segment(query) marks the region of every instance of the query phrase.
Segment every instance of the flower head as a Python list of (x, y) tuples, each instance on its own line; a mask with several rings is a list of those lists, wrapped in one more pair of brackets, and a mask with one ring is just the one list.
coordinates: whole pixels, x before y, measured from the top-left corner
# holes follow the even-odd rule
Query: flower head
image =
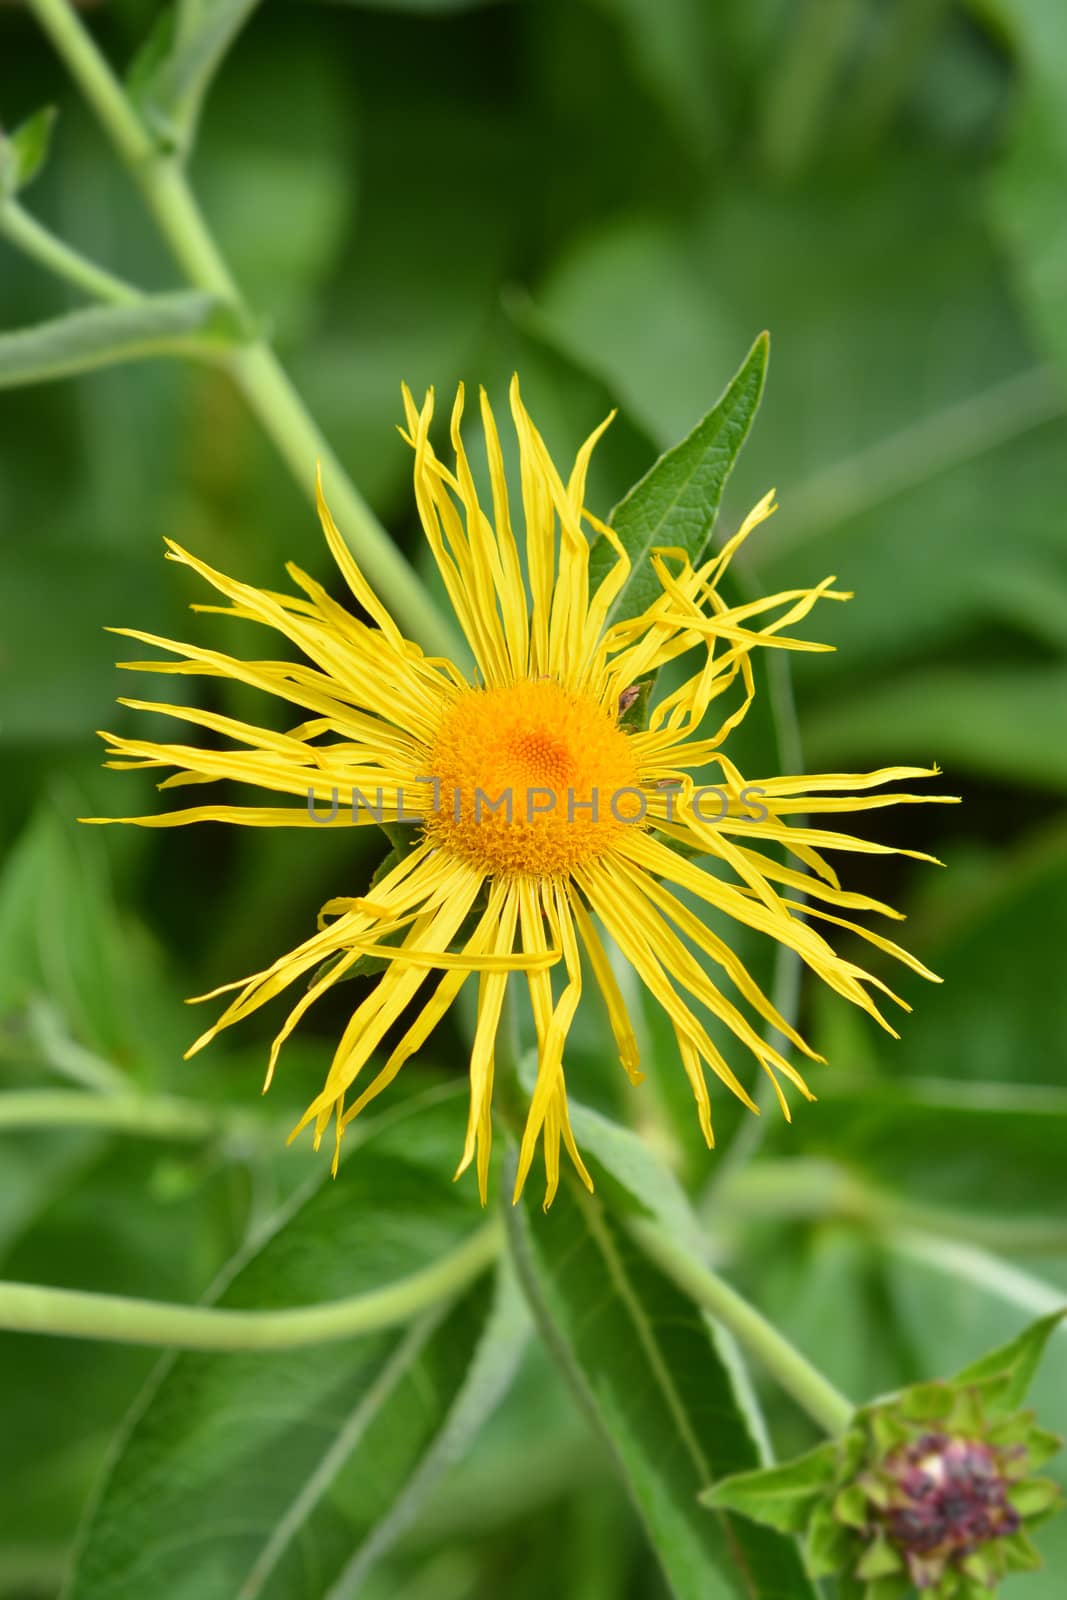
[[(631, 563), (615, 533), (584, 507), (586, 472), (600, 429), (583, 444), (566, 479), (556, 469), (513, 384), (510, 397), (521, 471), (521, 516), (514, 515), (494, 413), (481, 394), (492, 515), (479, 499), (460, 432), (463, 388), (452, 411), (450, 465), (431, 446), (432, 391), (420, 407), (403, 391), (417, 502), (424, 531), (475, 665), (469, 673), (408, 641), (363, 576), (318, 491), (323, 532), (356, 606), (346, 608), (293, 564), (287, 570), (299, 594), (270, 593), (223, 576), (168, 540), (168, 556), (192, 568), (223, 596), (229, 616), (269, 625), (301, 650), (303, 661), (249, 660), (131, 630), (119, 630), (178, 658), (122, 664), (142, 670), (232, 678), (299, 706), (306, 720), (282, 734), (194, 707), (122, 702), (184, 719), (226, 741), (215, 749), (106, 735), (112, 766), (174, 769), (162, 787), (232, 780), (296, 799), (287, 806), (208, 804), (125, 821), (158, 827), (211, 820), (258, 826), (316, 827), (332, 806), (336, 825), (409, 822), (410, 848), (392, 858), (367, 894), (328, 901), (310, 938), (245, 981), (194, 1049), (310, 974), (270, 1050), (268, 1084), (282, 1043), (321, 994), (372, 956), (385, 964), (345, 1027), (322, 1088), (301, 1120), (320, 1141), (332, 1119), (338, 1146), (345, 1128), (419, 1050), (469, 979), (477, 980), (477, 1020), (470, 1058), (470, 1115), (459, 1171), (475, 1162), (483, 1200), (487, 1192), (496, 1034), (509, 981), (520, 976), (530, 991), (539, 1064), (519, 1156), (516, 1197), (543, 1143), (549, 1204), (558, 1184), (561, 1142), (584, 1183), (593, 1186), (569, 1127), (564, 1065), (565, 1043), (587, 974), (601, 991), (623, 1069), (638, 1082), (638, 1046), (607, 949), (613, 944), (668, 1015), (708, 1145), (713, 1143), (708, 1071), (753, 1110), (758, 1108), (707, 1029), (709, 1015), (732, 1032), (768, 1076), (788, 1118), (787, 1085), (813, 1099), (795, 1064), (768, 1039), (774, 1029), (800, 1053), (817, 1058), (691, 902), (791, 948), (819, 977), (888, 1028), (872, 990), (896, 999), (882, 981), (836, 953), (817, 924), (851, 930), (929, 978), (933, 975), (896, 945), (848, 920), (851, 911), (896, 915), (887, 905), (843, 889), (824, 852), (886, 849), (796, 818), (922, 799), (922, 795), (861, 793), (929, 770), (897, 767), (856, 777), (759, 775), (748, 782), (727, 753), (728, 739), (754, 700), (753, 650), (824, 648), (788, 634), (821, 599), (847, 599), (830, 582), (732, 606), (720, 583), (738, 547), (775, 508), (767, 494), (724, 548), (695, 565), (682, 551), (651, 553), (660, 592), (640, 616), (614, 615)], [(680, 657), (690, 668), (637, 727), (629, 718), (640, 687)], [(614, 552), (608, 575), (593, 583), (589, 555), (595, 537)], [(398, 1039), (397, 1023), (413, 1004), (419, 1009)]]
[(1063, 1505), (1062, 1491), (1054, 1480), (1033, 1474), (1059, 1451), (1062, 1441), (1036, 1424), (1034, 1412), (1020, 1408), (1047, 1342), (1062, 1320), (1062, 1311), (1038, 1319), (1007, 1345), (992, 1351), (954, 1377), (916, 1384), (857, 1410), (845, 1432), (793, 1461), (723, 1478), (700, 1497), (706, 1505), (733, 1510), (781, 1530), (803, 1534), (806, 1563), (812, 1578), (842, 1576), (863, 1600), (905, 1600), (917, 1590), (930, 1600), (987, 1600), (1007, 1575), (1041, 1566), (1029, 1533)]
[(904, 1559), (910, 1579), (920, 1588), (935, 1586), (945, 1571), (977, 1555), (985, 1544), (1017, 1533), (1022, 1519), (1010, 1502), (1011, 1471), (1018, 1449), (999, 1451), (983, 1439), (926, 1430), (889, 1454), (884, 1463), (872, 1522), (881, 1524), (890, 1543)]

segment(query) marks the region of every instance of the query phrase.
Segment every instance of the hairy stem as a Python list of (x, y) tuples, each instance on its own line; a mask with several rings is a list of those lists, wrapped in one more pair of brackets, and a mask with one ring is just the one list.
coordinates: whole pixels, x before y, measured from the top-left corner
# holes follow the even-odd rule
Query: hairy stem
[(657, 1224), (634, 1218), (627, 1225), (642, 1250), (677, 1287), (721, 1322), (794, 1400), (826, 1432), (835, 1436), (849, 1426), (854, 1410), (852, 1403), (823, 1376), (768, 1320), (714, 1272), (678, 1246)]
[(458, 1295), (490, 1266), (499, 1253), (502, 1235), (499, 1220), (484, 1225), (452, 1253), (428, 1267), (381, 1289), (320, 1305), (273, 1311), (250, 1311), (204, 1306), (188, 1306), (15, 1283), (0, 1283), (0, 1328), (14, 1331), (182, 1349), (221, 1351), (260, 1351), (286, 1349), (344, 1339), (404, 1323), (434, 1305)]
[[(401, 624), (429, 650), (462, 658), (464, 652), (455, 631), (389, 537), (335, 455), (269, 345), (261, 338), (234, 350), (223, 362), (303, 491), (312, 498), (316, 460), (322, 459), (326, 484), (340, 527), (348, 534), (366, 576)], [(205, 222), (180, 162), (170, 153), (159, 151), (114, 73), (67, 0), (28, 0), (28, 5), (55, 46), (135, 180), (171, 253), (192, 285), (234, 303), (253, 322), (237, 286)]]

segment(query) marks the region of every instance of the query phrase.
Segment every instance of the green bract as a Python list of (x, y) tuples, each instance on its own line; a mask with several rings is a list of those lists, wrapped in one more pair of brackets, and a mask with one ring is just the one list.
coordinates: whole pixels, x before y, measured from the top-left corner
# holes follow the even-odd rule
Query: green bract
[(857, 1410), (845, 1434), (787, 1464), (729, 1477), (701, 1496), (707, 1506), (739, 1512), (778, 1530), (803, 1534), (806, 1563), (812, 1578), (839, 1576), (850, 1579), (863, 1600), (903, 1600), (916, 1589), (939, 1600), (981, 1600), (1010, 1572), (1031, 1570), (1041, 1563), (1026, 1531), (1059, 1508), (1063, 1496), (1056, 1482), (1033, 1474), (1060, 1449), (1061, 1439), (1037, 1426), (1032, 1412), (1019, 1409), (1042, 1352), (1063, 1314), (1058, 1312), (1033, 1322), (1020, 1336), (949, 1379), (918, 1384)]

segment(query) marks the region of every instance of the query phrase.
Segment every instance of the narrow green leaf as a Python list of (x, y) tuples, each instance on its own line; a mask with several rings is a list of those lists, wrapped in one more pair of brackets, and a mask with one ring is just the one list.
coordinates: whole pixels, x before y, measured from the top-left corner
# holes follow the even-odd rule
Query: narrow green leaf
[[(110, 1600), (151, 1591), (181, 1600), (336, 1600), (356, 1593), (363, 1575), (410, 1518), (448, 1459), (492, 1408), (511, 1374), (526, 1337), (517, 1294), (484, 1278), (451, 1304), (434, 1308), (404, 1331), (390, 1330), (338, 1344), (271, 1355), (184, 1355), (164, 1360), (131, 1418), (81, 1541), (67, 1600)], [(218, 1305), (260, 1308), (330, 1299), (383, 1285), (446, 1255), (484, 1223), (473, 1186), (452, 1186), (447, 1177), (466, 1120), (462, 1094), (447, 1093), (413, 1102), (381, 1123), (344, 1163), (335, 1182), (324, 1171), (237, 1263), (216, 1298)]]
[(1060, 1310), (1036, 1319), (1014, 1339), (980, 1358), (957, 1373), (953, 1381), (957, 1384), (970, 1384), (1006, 1374), (1011, 1377), (1006, 1389), (997, 1395), (998, 1409), (1013, 1410), (1023, 1403), (1049, 1339), (1067, 1315), (1066, 1306)]
[(816, 1499), (823, 1495), (834, 1480), (837, 1469), (839, 1449), (836, 1443), (826, 1443), (786, 1464), (728, 1476), (700, 1495), (701, 1502), (710, 1507), (738, 1512), (751, 1519), (782, 1531), (799, 1532), (806, 1527)]
[(187, 151), (192, 141), (200, 109), (211, 82), (233, 40), (254, 11), (260, 0), (178, 0), (176, 6), (163, 12), (129, 70), (128, 79), (131, 95), (150, 130), (169, 147)]
[(52, 132), (58, 112), (55, 107), (49, 106), (41, 109), (25, 120), (9, 135), (0, 130), (0, 200), (12, 196), (30, 184), (41, 170), (47, 158)]
[(191, 290), (147, 297), (138, 303), (84, 309), (26, 328), (0, 335), (0, 390), (73, 376), (113, 364), (166, 354), (207, 356), (221, 353), (246, 335), (234, 310), (218, 297)]
[[(715, 406), (683, 441), (665, 453), (625, 496), (608, 519), (633, 564), (627, 581), (612, 607), (611, 619), (618, 620), (637, 615), (653, 602), (662, 589), (649, 563), (650, 552), (664, 546), (683, 548), (695, 562), (708, 547), (725, 485), (754, 419), (763, 390), (769, 347), (768, 334), (758, 336), (744, 363)], [(590, 582), (594, 585), (609, 573), (616, 558), (609, 541), (602, 535), (593, 543), (590, 559)]]
[(760, 1453), (738, 1393), (734, 1372), (707, 1319), (645, 1258), (600, 1200), (566, 1179), (550, 1212), (543, 1216), (534, 1201), (524, 1201), (509, 1214), (510, 1237), (521, 1280), (549, 1346), (609, 1446), (676, 1600), (706, 1600), (710, 1594), (765, 1600), (810, 1600), (814, 1595), (792, 1540), (724, 1514), (711, 1515), (698, 1504), (697, 1494), (720, 1475), (759, 1465)]

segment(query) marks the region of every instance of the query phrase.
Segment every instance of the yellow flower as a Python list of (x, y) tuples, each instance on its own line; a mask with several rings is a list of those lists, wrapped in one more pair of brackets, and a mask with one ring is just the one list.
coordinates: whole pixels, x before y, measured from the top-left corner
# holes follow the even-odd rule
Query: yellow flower
[[(821, 599), (846, 599), (826, 583), (731, 607), (718, 587), (736, 549), (775, 508), (769, 493), (724, 548), (694, 567), (682, 551), (658, 550), (651, 557), (661, 590), (642, 616), (611, 620), (631, 563), (614, 533), (583, 506), (587, 467), (601, 427), (583, 445), (564, 483), (512, 384), (511, 402), (521, 467), (522, 542), (516, 537), (495, 417), (481, 394), (493, 518), (480, 505), (461, 437), (462, 387), (451, 415), (452, 468), (438, 459), (429, 441), (433, 392), (419, 409), (403, 390), (417, 504), (427, 539), (477, 667), (472, 678), (409, 642), (367, 584), (318, 492), (327, 543), (361, 612), (348, 611), (295, 565), (287, 568), (300, 596), (262, 591), (219, 574), (168, 540), (170, 557), (194, 569), (226, 598), (228, 614), (273, 627), (301, 650), (304, 661), (247, 661), (133, 630), (116, 630), (177, 655), (177, 661), (123, 662), (128, 668), (234, 679), (301, 706), (310, 719), (281, 734), (198, 709), (126, 699), (121, 703), (178, 717), (228, 741), (219, 749), (106, 736), (112, 766), (176, 769), (161, 787), (233, 780), (298, 799), (284, 808), (213, 804), (124, 820), (152, 827), (216, 820), (255, 826), (323, 826), (411, 820), (411, 848), (361, 897), (329, 900), (313, 936), (262, 972), (213, 992), (238, 991), (190, 1053), (308, 974), (315, 974), (284, 1022), (269, 1055), (268, 1086), (281, 1044), (316, 1000), (368, 955), (385, 962), (344, 1029), (322, 1088), (293, 1133), (313, 1123), (316, 1147), (333, 1118), (337, 1137), (421, 1047), (470, 977), (477, 974), (477, 1020), (470, 1058), (470, 1112), (458, 1176), (475, 1160), (483, 1202), (488, 1189), (495, 1041), (509, 978), (518, 971), (529, 985), (539, 1062), (518, 1161), (516, 1199), (543, 1140), (549, 1205), (558, 1185), (561, 1139), (583, 1182), (593, 1187), (569, 1126), (563, 1055), (587, 970), (602, 994), (623, 1069), (639, 1083), (638, 1048), (601, 928), (669, 1016), (708, 1146), (713, 1144), (707, 1068), (753, 1111), (756, 1105), (717, 1047), (699, 1013), (717, 1018), (753, 1053), (789, 1116), (783, 1081), (813, 1099), (796, 1066), (762, 1035), (772, 1029), (813, 1060), (819, 1059), (754, 981), (733, 949), (685, 903), (693, 900), (790, 948), (827, 984), (889, 1028), (869, 990), (893, 991), (832, 949), (814, 923), (845, 927), (930, 978), (915, 958), (839, 913), (893, 910), (842, 887), (822, 850), (885, 851), (886, 847), (789, 819), (925, 798), (850, 793), (937, 770), (898, 767), (859, 776), (764, 776), (749, 785), (723, 748), (754, 698), (754, 648), (824, 649), (783, 634)], [(653, 707), (647, 729), (629, 729), (622, 717), (636, 685), (691, 651), (697, 666)], [(590, 590), (588, 529), (609, 541), (616, 558), (607, 576)], [(416, 998), (421, 1008), (367, 1083), (360, 1075)], [(703, 732), (709, 711), (734, 689), (729, 711)], [(712, 766), (716, 786), (696, 788), (694, 775)], [(782, 844), (797, 865), (783, 865), (767, 848)]]

